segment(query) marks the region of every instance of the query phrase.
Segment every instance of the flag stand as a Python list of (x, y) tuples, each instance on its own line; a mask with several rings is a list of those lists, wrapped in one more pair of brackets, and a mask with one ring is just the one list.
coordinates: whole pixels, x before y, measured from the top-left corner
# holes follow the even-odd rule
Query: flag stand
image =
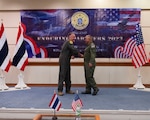
[[(75, 112), (75, 120), (81, 120), (81, 108), (78, 104)], [(76, 90), (76, 94), (78, 94), (78, 90)]]
[(52, 119), (53, 120), (57, 120), (56, 111), (55, 110), (59, 111), (60, 108), (62, 104), (61, 103), (58, 98), (57, 94), (56, 93), (54, 89), (54, 95), (53, 95), (51, 100), (49, 104), (49, 107), (53, 108), (54, 112), (52, 113), (54, 113)]
[(138, 78), (134, 86), (133, 87), (133, 88), (138, 89), (144, 89), (145, 87), (142, 83), (141, 77), (142, 79), (140, 72), (140, 67), (138, 70)]
[(10, 88), (6, 85), (5, 80), (5, 78), (3, 74), (3, 69), (2, 72), (0, 74), (0, 90), (4, 91), (2, 90), (8, 90)]
[(57, 120), (57, 115), (56, 117), (55, 108), (54, 110), (54, 114), (52, 118), (52, 120)]
[(76, 115), (75, 120), (81, 120), (81, 107), (79, 106), (77, 106), (75, 113), (76, 111)]
[(21, 89), (29, 87), (25, 84), (23, 79), (24, 77), (21, 71), (20, 70), (20, 74), (18, 76), (18, 82), (16, 86), (14, 87), (17, 89)]

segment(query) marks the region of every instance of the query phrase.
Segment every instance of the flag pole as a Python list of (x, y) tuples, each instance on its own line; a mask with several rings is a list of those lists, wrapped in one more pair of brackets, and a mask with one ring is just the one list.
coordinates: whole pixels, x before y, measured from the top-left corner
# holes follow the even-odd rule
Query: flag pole
[(54, 112), (53, 110), (54, 116), (53, 114), (52, 120), (57, 120), (56, 112), (54, 108)]
[(76, 94), (78, 94), (78, 90), (76, 90)]
[[(4, 91), (3, 90), (6, 90), (10, 88), (7, 86), (5, 82), (5, 77), (4, 78), (3, 69), (2, 68), (0, 73), (0, 90)], [(1, 23), (3, 25), (3, 19), (1, 19)], [(0, 32), (2, 28), (2, 26), (0, 27)], [(4, 27), (4, 26), (3, 26)], [(3, 28), (4, 29), (4, 28)], [(4, 32), (4, 31), (3, 31)], [(3, 34), (3, 33), (2, 34)]]
[(14, 87), (17, 89), (23, 89), (29, 87), (25, 84), (24, 80), (24, 76), (21, 70), (20, 69), (20, 73), (18, 75), (18, 82), (16, 86)]
[(140, 66), (138, 69), (138, 77), (136, 82), (134, 86), (133, 87), (133, 88), (138, 89), (144, 89), (145, 87), (142, 83), (142, 77), (140, 73)]
[(3, 70), (1, 70), (0, 77), (0, 90), (4, 91), (2, 90), (8, 90), (10, 88), (6, 85), (5, 80), (5, 78), (3, 72)]
[[(77, 105), (76, 111), (75, 112), (75, 116), (76, 114), (75, 120), (81, 120), (81, 106)], [(78, 95), (78, 90), (76, 90), (76, 94)]]
[[(54, 109), (53, 114), (52, 120), (57, 120), (56, 112), (54, 108), (53, 111)], [(54, 94), (56, 94), (56, 91), (54, 89)]]

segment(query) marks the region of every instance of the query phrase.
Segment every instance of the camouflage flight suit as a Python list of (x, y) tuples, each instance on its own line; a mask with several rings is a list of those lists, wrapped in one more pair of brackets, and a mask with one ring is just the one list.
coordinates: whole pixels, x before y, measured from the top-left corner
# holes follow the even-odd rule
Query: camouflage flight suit
[[(94, 91), (97, 91), (98, 90), (94, 77), (93, 77), (96, 64), (95, 58), (96, 56), (96, 47), (94, 43), (92, 42), (85, 48), (84, 53), (84, 67), (85, 75), (86, 89), (87, 92), (91, 92), (91, 88), (93, 88)], [(89, 63), (93, 64), (92, 65), (92, 67), (89, 67)]]
[(78, 50), (75, 48), (74, 47), (73, 42), (71, 41), (67, 41), (63, 44), (62, 48), (59, 58), (59, 66), (60, 66), (59, 70), (59, 74), (58, 87), (58, 91), (61, 92), (63, 91), (63, 82), (65, 82), (66, 90), (66, 92), (69, 92), (71, 87), (71, 82), (70, 69), (71, 71), (70, 66), (70, 60), (72, 55), (76, 55), (78, 54)]

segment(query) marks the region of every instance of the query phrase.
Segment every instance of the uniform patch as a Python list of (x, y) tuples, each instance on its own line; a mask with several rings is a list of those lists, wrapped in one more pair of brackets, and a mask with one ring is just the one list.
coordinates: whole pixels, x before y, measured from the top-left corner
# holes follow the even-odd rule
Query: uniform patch
[(73, 42), (71, 41), (68, 42), (71, 44), (73, 44)]
[(92, 43), (91, 46), (91, 48), (95, 48), (95, 44)]

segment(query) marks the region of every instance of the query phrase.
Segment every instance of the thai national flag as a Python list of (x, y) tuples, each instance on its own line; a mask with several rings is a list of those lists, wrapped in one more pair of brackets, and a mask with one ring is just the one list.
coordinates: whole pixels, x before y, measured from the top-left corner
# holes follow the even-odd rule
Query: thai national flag
[(59, 110), (61, 106), (62, 105), (60, 100), (58, 98), (57, 94), (55, 92), (49, 104), (49, 108), (50, 107), (58, 111), (59, 111)]
[(20, 24), (19, 27), (17, 38), (16, 46), (14, 56), (12, 61), (12, 65), (16, 66), (17, 68), (23, 71), (24, 71), (25, 68), (28, 63), (28, 56), (25, 44), (24, 37), (23, 38), (24, 30), (23, 28)]
[(11, 65), (9, 54), (9, 52), (8, 54), (9, 50), (6, 37), (4, 33), (4, 27), (3, 23), (1, 23), (0, 34), (0, 68), (5, 71), (8, 72)]

